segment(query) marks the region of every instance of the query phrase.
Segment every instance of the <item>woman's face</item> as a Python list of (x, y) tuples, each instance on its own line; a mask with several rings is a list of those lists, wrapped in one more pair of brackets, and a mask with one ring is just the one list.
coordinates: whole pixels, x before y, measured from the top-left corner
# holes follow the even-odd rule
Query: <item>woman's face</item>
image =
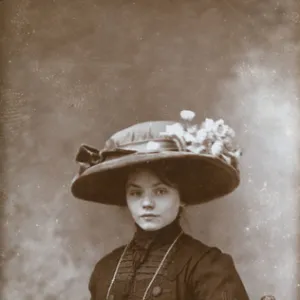
[(130, 174), (126, 187), (126, 198), (128, 207), (134, 220), (143, 230), (150, 231), (154, 231), (164, 227), (174, 221), (178, 214), (180, 206), (180, 198), (179, 191), (174, 187), (164, 184), (153, 172), (146, 170), (140, 170)]

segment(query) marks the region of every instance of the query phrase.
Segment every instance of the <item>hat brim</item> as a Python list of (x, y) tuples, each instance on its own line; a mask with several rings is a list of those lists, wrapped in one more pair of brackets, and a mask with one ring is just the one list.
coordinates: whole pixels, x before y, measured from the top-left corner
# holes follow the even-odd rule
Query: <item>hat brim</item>
[(184, 202), (188, 205), (198, 204), (210, 201), (224, 196), (234, 191), (238, 186), (240, 181), (239, 172), (221, 159), (210, 155), (202, 155), (186, 152), (187, 153), (168, 151), (156, 153), (131, 154), (118, 158), (100, 163), (89, 168), (73, 179), (71, 187), (72, 194), (77, 198), (84, 200), (110, 205), (126, 206), (125, 191), (125, 183), (129, 173), (134, 168), (136, 168), (163, 163), (172, 167), (178, 178), (185, 182), (184, 186)]

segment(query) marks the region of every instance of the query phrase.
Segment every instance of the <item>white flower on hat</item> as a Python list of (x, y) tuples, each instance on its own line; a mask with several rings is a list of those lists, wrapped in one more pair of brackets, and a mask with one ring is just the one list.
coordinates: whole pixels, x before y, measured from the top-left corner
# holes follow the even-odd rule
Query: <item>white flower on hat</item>
[(188, 143), (192, 143), (196, 142), (196, 137), (192, 134), (188, 132), (185, 132), (183, 138), (184, 136), (185, 141)]
[(195, 117), (195, 112), (187, 110), (182, 110), (180, 114), (181, 118), (188, 122), (182, 123), (176, 123), (166, 126), (166, 131), (161, 133), (161, 135), (171, 138), (179, 145), (182, 151), (189, 151), (198, 154), (209, 154), (221, 158), (227, 163), (235, 167), (237, 166), (238, 160), (242, 154), (241, 149), (234, 145), (233, 140), (235, 136), (234, 130), (224, 123), (224, 119), (215, 120), (208, 118), (200, 125), (191, 124), (191, 120)]
[(224, 147), (224, 145), (222, 141), (217, 140), (217, 141), (214, 142), (211, 148), (211, 154), (215, 156), (218, 156), (222, 154)]
[(196, 113), (190, 110), (182, 110), (180, 113), (181, 118), (186, 121), (192, 121), (194, 118), (196, 114), (194, 114)]
[(187, 150), (188, 150), (194, 153), (198, 154), (205, 153), (206, 149), (206, 147), (202, 145), (198, 146), (198, 145), (193, 144), (189, 146), (188, 145)]
[(196, 139), (199, 143), (203, 143), (208, 136), (208, 131), (203, 128), (201, 129), (199, 129), (196, 134)]
[(224, 120), (223, 119), (219, 119), (219, 120), (215, 122), (214, 129), (215, 134), (219, 137), (224, 138), (229, 137), (234, 139), (235, 133), (229, 126), (224, 124)]
[(204, 128), (208, 130), (213, 130), (215, 123), (213, 119), (207, 118), (206, 118), (202, 125), (203, 127)]
[(195, 135), (198, 129), (198, 126), (196, 125), (191, 125), (187, 127), (187, 132), (194, 135), (194, 133)]
[(184, 128), (180, 123), (176, 123), (171, 125), (166, 125), (166, 131), (163, 133), (161, 134), (165, 134), (164, 133), (168, 135), (176, 135), (182, 137), (183, 137), (185, 133)]

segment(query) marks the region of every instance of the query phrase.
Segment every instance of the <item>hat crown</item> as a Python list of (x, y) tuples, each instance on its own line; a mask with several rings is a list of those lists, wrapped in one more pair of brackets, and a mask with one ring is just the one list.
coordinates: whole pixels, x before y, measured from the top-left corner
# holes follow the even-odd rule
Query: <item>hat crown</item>
[(136, 124), (126, 128), (114, 134), (106, 141), (105, 145), (105, 149), (121, 148), (128, 145), (160, 139), (161, 140), (166, 138), (161, 137), (161, 133), (165, 131), (168, 125), (174, 124), (174, 121), (150, 121)]

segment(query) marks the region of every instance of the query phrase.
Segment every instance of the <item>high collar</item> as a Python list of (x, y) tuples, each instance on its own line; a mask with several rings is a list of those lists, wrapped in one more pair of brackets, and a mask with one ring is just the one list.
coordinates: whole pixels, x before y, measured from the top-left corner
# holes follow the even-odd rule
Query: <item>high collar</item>
[(179, 218), (176, 218), (173, 222), (162, 228), (158, 230), (154, 231), (146, 231), (144, 230), (136, 224), (135, 223), (136, 229), (136, 230), (135, 234), (133, 238), (133, 241), (135, 245), (141, 248), (147, 248), (150, 244), (158, 245), (156, 246), (161, 246), (167, 244), (172, 243), (176, 237), (181, 231), (181, 227), (179, 223)]

